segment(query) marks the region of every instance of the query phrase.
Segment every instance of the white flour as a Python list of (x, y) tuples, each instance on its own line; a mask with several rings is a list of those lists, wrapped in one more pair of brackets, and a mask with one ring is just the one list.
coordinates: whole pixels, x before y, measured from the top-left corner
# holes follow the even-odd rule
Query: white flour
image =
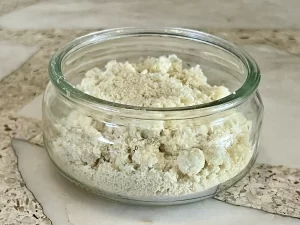
[[(152, 196), (177, 196), (202, 191), (227, 180), (234, 176), (246, 166), (253, 153), (249, 139), (252, 124), (241, 114), (234, 111), (227, 113), (222, 122), (216, 122), (216, 117), (195, 120), (184, 123), (177, 121), (160, 121), (129, 126), (120, 126), (114, 127), (109, 123), (104, 123), (99, 116), (85, 115), (73, 110), (67, 117), (61, 119), (55, 126), (59, 133), (53, 143), (53, 155), (61, 168), (79, 181), (95, 188), (112, 193), (129, 196), (147, 197)], [(182, 61), (173, 55), (168, 57), (150, 58), (134, 64), (112, 61), (107, 64), (105, 72), (96, 68), (88, 72), (78, 88), (86, 93), (105, 100), (125, 104), (149, 107), (171, 107), (186, 106), (210, 102), (226, 96), (231, 93), (223, 86), (213, 87), (209, 85), (199, 66), (182, 69)]]

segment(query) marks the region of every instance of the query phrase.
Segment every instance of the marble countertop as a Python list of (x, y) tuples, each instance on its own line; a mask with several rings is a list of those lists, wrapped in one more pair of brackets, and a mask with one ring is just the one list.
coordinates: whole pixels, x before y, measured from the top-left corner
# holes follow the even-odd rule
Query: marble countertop
[[(299, 220), (275, 215), (252, 209), (234, 206), (211, 199), (201, 202), (177, 207), (141, 207), (121, 204), (96, 198), (74, 187), (63, 179), (53, 166), (43, 148), (15, 139), (11, 142), (11, 138), (23, 134), (22, 138), (39, 145), (42, 94), (48, 82), (47, 63), (52, 53), (65, 43), (83, 34), (108, 27), (131, 25), (145, 25), (150, 24), (173, 25), (200, 29), (224, 38), (245, 48), (257, 61), (262, 71), (262, 81), (259, 88), (265, 104), (265, 119), (261, 140), (259, 162), (300, 168), (298, 145), (298, 138), (300, 131), (300, 88), (299, 64), (300, 46), (300, 27), (298, 11), (300, 2), (293, 0), (286, 2), (276, 0), (254, 3), (243, 0), (231, 0), (218, 4), (214, 1), (191, 1), (188, 5), (179, 0), (161, 2), (157, 0), (149, 2), (129, 1), (126, 4), (120, 1), (89, 1), (85, 2), (73, 0), (54, 1), (30, 0), (1, 0), (0, 5), (0, 57), (1, 61), (0, 70), (0, 223), (5, 225), (20, 224), (88, 225), (98, 224), (220, 224), (221, 219), (223, 224), (299, 224)], [(252, 10), (256, 11), (257, 16), (253, 16)], [(191, 12), (186, 17), (186, 11)], [(33, 119), (24, 119), (29, 116)]]

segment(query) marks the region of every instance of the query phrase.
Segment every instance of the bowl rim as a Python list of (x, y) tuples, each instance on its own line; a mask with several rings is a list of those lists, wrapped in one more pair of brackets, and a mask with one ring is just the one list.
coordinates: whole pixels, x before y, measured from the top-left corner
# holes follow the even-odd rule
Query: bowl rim
[[(166, 112), (170, 113), (196, 110), (199, 111), (208, 111), (212, 114), (230, 109), (239, 105), (246, 101), (256, 90), (260, 82), (261, 76), (259, 67), (255, 61), (246, 51), (227, 41), (216, 36), (203, 32), (195, 30), (182, 28), (170, 27), (153, 28), (151, 27), (142, 28), (132, 27), (125, 27), (121, 28), (107, 29), (101, 31), (93, 32), (75, 39), (64, 46), (54, 53), (49, 62), (48, 70), (51, 82), (60, 93), (66, 98), (74, 102), (96, 109), (105, 109), (114, 112), (122, 110), (131, 110), (149, 112)], [(247, 77), (244, 83), (234, 92), (224, 98), (207, 103), (189, 106), (181, 107), (160, 108), (135, 106), (111, 102), (91, 96), (79, 90), (66, 80), (61, 68), (62, 62), (66, 56), (74, 51), (75, 48), (79, 46), (85, 46), (117, 38), (139, 36), (145, 35), (169, 36), (173, 38), (185, 38), (190, 40), (215, 46), (231, 53), (239, 59), (244, 65), (247, 71)]]

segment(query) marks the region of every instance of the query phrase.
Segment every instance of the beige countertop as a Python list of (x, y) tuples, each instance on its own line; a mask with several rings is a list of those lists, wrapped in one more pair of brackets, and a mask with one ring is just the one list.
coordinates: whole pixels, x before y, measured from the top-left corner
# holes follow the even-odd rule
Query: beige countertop
[[(47, 65), (51, 54), (65, 43), (80, 35), (107, 27), (130, 25), (161, 24), (175, 25), (200, 29), (224, 38), (245, 48), (257, 61), (262, 71), (262, 81), (260, 89), (266, 107), (265, 122), (261, 143), (261, 154), (258, 161), (300, 168), (298, 144), (300, 121), (300, 88), (299, 64), (300, 46), (300, 25), (297, 10), (300, 6), (300, 2), (264, 1), (260, 4), (247, 1), (230, 1), (220, 4), (209, 1), (191, 1), (190, 5), (178, 0), (161, 2), (155, 1), (144, 3), (140, 1), (130, 1), (126, 4), (120, 1), (89, 1), (85, 3), (76, 0), (54, 1), (16, 1), (2, 0), (0, 4), (0, 46), (1, 50), (0, 83), (0, 224), (51, 224), (95, 224), (122, 224), (114, 214), (121, 211), (123, 224), (184, 224), (184, 219), (194, 225), (200, 220), (210, 224), (219, 224), (214, 215), (217, 210), (226, 212), (221, 214), (229, 224), (239, 224), (244, 217), (251, 218), (243, 224), (298, 224), (299, 220), (277, 216), (249, 209), (216, 203), (211, 200), (184, 207), (164, 209), (165, 217), (158, 209), (147, 210), (103, 201), (99, 202), (71, 187), (52, 170), (44, 149), (18, 141), (14, 141), (15, 154), (11, 144), (11, 137), (28, 139), (32, 142), (38, 142), (40, 133), (41, 96), (48, 82)], [(33, 117), (33, 120), (23, 119), (19, 116)], [(205, 214), (198, 217), (199, 210)], [(186, 13), (187, 9), (191, 11), (187, 17)], [(174, 5), (173, 11), (167, 8)], [(166, 15), (162, 10), (157, 8), (165, 8)], [(169, 218), (176, 218), (176, 223)], [(68, 188), (67, 194), (63, 187)], [(139, 211), (139, 217), (134, 213)]]

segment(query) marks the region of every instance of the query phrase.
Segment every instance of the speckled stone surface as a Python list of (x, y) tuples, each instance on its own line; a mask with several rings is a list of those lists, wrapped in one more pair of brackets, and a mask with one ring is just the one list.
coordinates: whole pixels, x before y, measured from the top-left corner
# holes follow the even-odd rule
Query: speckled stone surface
[(257, 164), (251, 169), (250, 173), (237, 183), (225, 191), (218, 193), (214, 198), (231, 204), (249, 207), (262, 210), (271, 213), (298, 218), (300, 218), (300, 169), (290, 168), (283, 166), (277, 166), (262, 164)]
[[(30, 141), (41, 145), (41, 127), (39, 121), (31, 120), (22, 118), (18, 118), (13, 115), (36, 96), (43, 92), (48, 82), (47, 73), (47, 63), (52, 53), (56, 50), (64, 43), (89, 31), (85, 30), (75, 31), (56, 30), (40, 31), (16, 31), (0, 30), (0, 40), (8, 40), (27, 45), (34, 45), (39, 47), (39, 51), (17, 70), (0, 81), (0, 224), (50, 224), (51, 222), (44, 214), (41, 206), (36, 200), (23, 181), (17, 165), (17, 158), (11, 146), (11, 138), (14, 137)], [(295, 183), (299, 177), (299, 170), (282, 167), (273, 167), (269, 168), (266, 164), (262, 167), (256, 166), (250, 174), (250, 178), (246, 178), (224, 193), (219, 195), (217, 198), (229, 203), (261, 209), (273, 213), (283, 214), (287, 216), (299, 217), (299, 184)], [(275, 30), (205, 30), (238, 44), (266, 44), (270, 45), (294, 55), (300, 55), (300, 31), (286, 30), (281, 31)], [(266, 177), (271, 175), (268, 171), (269, 170), (277, 174), (275, 179), (279, 180), (286, 179), (285, 174), (289, 174), (290, 181), (268, 183), (263, 181)], [(274, 189), (283, 187), (284, 191), (274, 194)], [(252, 198), (252, 196), (256, 194), (264, 194), (260, 197)], [(283, 194), (287, 194), (285, 198), (288, 204), (284, 204)], [(267, 188), (264, 192), (260, 187)], [(293, 180), (295, 185), (289, 185)], [(263, 175), (257, 176), (258, 172)], [(258, 185), (259, 181), (262, 186)]]
[(18, 118), (11, 115), (12, 116), (1, 117), (0, 122), (0, 139), (1, 137), (0, 146), (0, 224), (6, 225), (17, 224), (42, 224), (44, 225), (51, 224), (51, 221), (45, 216), (42, 208), (33, 195), (27, 188), (18, 169), (17, 159), (11, 145), (11, 139), (12, 137), (21, 135), (22, 139), (32, 140), (34, 142), (36, 136), (41, 130), (40, 123), (35, 122), (34, 120)]

